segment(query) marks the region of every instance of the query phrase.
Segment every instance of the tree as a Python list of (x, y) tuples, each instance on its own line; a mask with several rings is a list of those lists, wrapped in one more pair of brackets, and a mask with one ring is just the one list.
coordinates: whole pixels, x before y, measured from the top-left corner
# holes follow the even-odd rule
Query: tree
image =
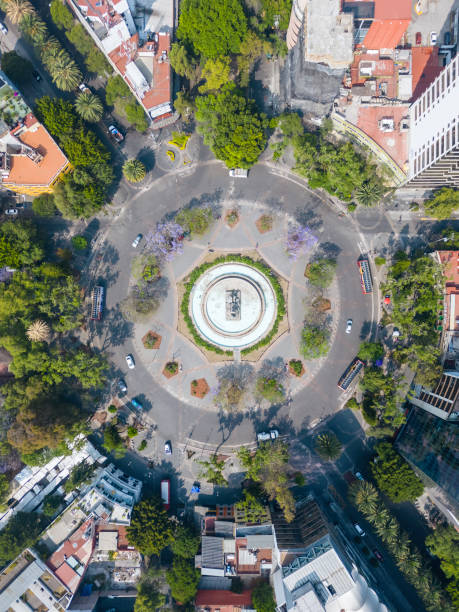
[(74, 22), (73, 16), (71, 12), (64, 3), (60, 0), (52, 0), (50, 6), (50, 10), (51, 16), (55, 24), (61, 29), (65, 29), (69, 30), (72, 26)]
[(434, 192), (433, 196), (424, 202), (424, 207), (426, 214), (437, 219), (446, 219), (451, 217), (452, 213), (459, 208), (459, 190), (448, 187), (442, 187), (442, 188)]
[(277, 380), (273, 378), (259, 377), (256, 382), (256, 393), (273, 404), (279, 403), (283, 401), (285, 396), (285, 390), (283, 385)]
[(361, 360), (369, 362), (375, 362), (382, 359), (384, 356), (384, 347), (381, 343), (377, 342), (362, 342), (359, 349), (358, 356)]
[(368, 207), (378, 204), (388, 188), (384, 184), (381, 179), (373, 177), (373, 178), (367, 180), (358, 187), (355, 191), (355, 197), (360, 205)]
[(36, 263), (43, 259), (44, 253), (42, 242), (38, 234), (37, 228), (31, 221), (23, 220), (17, 220), (15, 221), (4, 221), (0, 226), (0, 267), (7, 266), (17, 269), (27, 265)]
[(108, 453), (114, 453), (115, 457), (121, 458), (125, 455), (126, 451), (116, 425), (111, 424), (107, 426), (104, 432), (104, 441), (103, 446)]
[(426, 539), (426, 545), (432, 554), (440, 558), (441, 562), (440, 567), (447, 578), (459, 579), (459, 534), (453, 526), (449, 525), (436, 528), (433, 534), (429, 535)]
[(81, 80), (82, 76), (75, 62), (63, 48), (51, 59), (50, 71), (53, 81), (57, 87), (63, 91), (70, 91), (76, 88)]
[(64, 489), (67, 494), (75, 490), (80, 488), (81, 486), (89, 483), (93, 475), (95, 470), (95, 466), (85, 461), (73, 466), (68, 478), (64, 484)]
[(26, 333), (30, 341), (36, 342), (40, 342), (49, 340), (50, 330), (49, 325), (45, 322), (41, 320), (36, 320), (29, 326)]
[(295, 260), (300, 256), (305, 254), (313, 248), (317, 244), (318, 240), (312, 233), (309, 227), (297, 224), (289, 225), (285, 247), (288, 255), (290, 259)]
[(237, 91), (233, 83), (228, 83), (222, 87), (219, 94), (203, 96), (196, 99), (196, 118), (198, 122), (198, 131), (204, 136), (204, 143), (210, 147), (217, 159), (222, 160), (228, 168), (243, 168), (248, 169), (254, 164), (265, 147), (266, 141), (265, 131), (267, 124), (265, 115), (258, 113), (253, 100), (248, 100)]
[(201, 206), (197, 207), (190, 207), (181, 209), (176, 215), (175, 220), (184, 230), (192, 236), (201, 236), (207, 232), (214, 219), (212, 209), (210, 206)]
[(249, 82), (250, 72), (256, 60), (263, 54), (268, 52), (270, 45), (266, 40), (261, 38), (252, 30), (248, 30), (245, 35), (240, 47), (240, 54), (237, 58), (237, 63), (239, 71), (239, 83), (242, 87), (246, 87)]
[(40, 533), (45, 526), (45, 522), (42, 516), (36, 513), (18, 512), (10, 518), (6, 525), (0, 532), (0, 564), (4, 566), (22, 552), (26, 548), (34, 545)]
[(304, 128), (301, 117), (295, 112), (284, 112), (279, 118), (278, 124), (283, 134), (287, 138), (293, 139), (301, 136), (304, 132)]
[(173, 104), (175, 109), (181, 116), (186, 123), (190, 118), (195, 109), (195, 105), (193, 99), (188, 94), (183, 91), (179, 91)]
[(198, 584), (200, 579), (200, 571), (194, 567), (193, 561), (179, 557), (174, 557), (172, 569), (166, 572), (166, 579), (171, 589), (172, 596), (178, 603), (185, 604), (193, 599), (197, 591)]
[(424, 487), (421, 481), (409, 465), (392, 447), (390, 443), (386, 442), (381, 442), (376, 446), (377, 458), (377, 462), (371, 464), (372, 473), (378, 486), (393, 502), (398, 503), (415, 500), (423, 493)]
[(330, 334), (328, 329), (320, 327), (316, 325), (305, 323), (301, 336), (300, 349), (301, 354), (307, 359), (316, 359), (325, 356), (328, 352), (330, 347), (329, 342)]
[(254, 588), (252, 592), (252, 603), (254, 607), (257, 612), (275, 612), (276, 608), (276, 605), (273, 594), (273, 590), (270, 584), (266, 582), (259, 582)]
[(204, 468), (200, 473), (200, 477), (206, 479), (209, 483), (220, 486), (227, 486), (228, 482), (223, 475), (223, 471), (225, 466), (225, 460), (219, 460), (217, 455), (215, 454), (210, 457), (209, 461), (203, 460), (196, 461)]
[(315, 445), (315, 449), (322, 459), (333, 461), (337, 459), (341, 455), (342, 449), (342, 444), (333, 432), (326, 432), (317, 436)]
[(188, 51), (185, 45), (178, 42), (172, 44), (169, 56), (171, 65), (174, 71), (181, 76), (185, 77), (190, 83), (190, 88), (191, 90), (198, 81), (200, 77), (200, 71), (199, 66), (196, 60)]
[(34, 9), (31, 3), (27, 0), (6, 0), (4, 9), (7, 17), (13, 24), (19, 24), (23, 18), (34, 13)]
[(0, 511), (4, 512), (7, 508), (6, 502), (8, 501), (8, 497), (10, 489), (10, 483), (5, 474), (0, 474)]
[(87, 33), (85, 29), (81, 23), (74, 23), (70, 30), (65, 33), (68, 39), (83, 56), (87, 56), (94, 47), (94, 43), (91, 38)]
[(9, 51), (2, 54), (1, 59), (1, 68), (12, 82), (19, 85), (29, 82), (32, 76), (33, 67), (30, 61), (17, 54), (15, 51)]
[(148, 123), (147, 118), (145, 112), (141, 106), (137, 103), (138, 102), (134, 100), (126, 104), (124, 108), (128, 121), (133, 124), (136, 130), (140, 132), (145, 132), (148, 127)]
[(357, 507), (366, 517), (374, 515), (379, 503), (379, 496), (377, 491), (373, 484), (372, 484), (367, 481), (357, 481), (350, 486), (349, 493), (350, 497)]
[(164, 605), (166, 598), (157, 588), (157, 585), (148, 584), (144, 581), (138, 585), (136, 599), (134, 605), (134, 612), (153, 612)]
[(63, 136), (72, 136), (81, 124), (81, 122), (75, 111), (73, 104), (69, 101), (59, 98), (52, 98), (48, 96), (43, 96), (37, 100), (36, 105), (37, 116), (52, 135), (60, 140)]
[(127, 85), (120, 75), (116, 75), (109, 78), (105, 90), (106, 98), (106, 102), (108, 106), (112, 106), (118, 99), (122, 98), (129, 99), (132, 95)]
[(198, 552), (200, 544), (200, 536), (192, 527), (182, 524), (178, 524), (175, 529), (174, 538), (171, 543), (170, 547), (174, 555), (185, 558), (193, 558)]
[(99, 121), (103, 113), (103, 107), (99, 97), (91, 92), (84, 91), (79, 94), (75, 102), (75, 109), (83, 119), (91, 122), (95, 122)]
[(229, 57), (218, 57), (215, 59), (208, 59), (205, 64), (202, 73), (202, 77), (206, 82), (201, 86), (199, 88), (200, 93), (206, 93), (209, 91), (217, 91), (226, 83), (230, 81), (230, 76), (231, 70)]
[(79, 251), (85, 251), (88, 246), (88, 242), (86, 238), (81, 235), (77, 235), (72, 237), (71, 241), (73, 248)]
[(214, 398), (215, 404), (225, 411), (244, 409), (244, 402), (251, 385), (253, 378), (253, 368), (247, 364), (231, 364), (221, 368), (217, 371), (218, 385), (218, 390)]
[(21, 22), (21, 29), (30, 41), (34, 44), (39, 46), (45, 41), (48, 35), (48, 31), (45, 23), (34, 13), (24, 17)]
[(144, 164), (140, 160), (134, 159), (130, 159), (125, 162), (123, 166), (123, 173), (126, 179), (130, 182), (134, 182), (134, 183), (142, 181), (146, 175), (146, 170)]
[(50, 518), (54, 516), (57, 512), (61, 506), (63, 501), (63, 496), (58, 494), (51, 494), (46, 496), (43, 502), (43, 514)]
[(129, 543), (135, 547), (142, 554), (148, 556), (157, 555), (172, 542), (174, 535), (174, 524), (168, 517), (160, 498), (153, 497), (143, 500), (134, 506), (130, 525), (127, 529), (127, 536)]
[(319, 259), (308, 265), (306, 275), (312, 285), (324, 289), (331, 285), (335, 275), (337, 264), (335, 260), (331, 259)]
[(220, 56), (225, 56), (239, 52), (241, 43), (247, 30), (247, 20), (240, 0), (226, 0), (223, 4), (212, 0), (184, 0), (181, 5), (179, 24), (177, 35), (178, 39), (188, 44), (192, 47), (195, 54), (214, 59)]
[(51, 194), (42, 194), (42, 195), (35, 197), (32, 203), (32, 209), (36, 215), (46, 217), (50, 216), (54, 216), (57, 210), (54, 201), (54, 196)]
[(85, 59), (86, 66), (89, 71), (103, 77), (106, 75), (111, 73), (112, 69), (110, 65), (107, 61), (105, 57), (98, 48), (93, 45), (91, 49)]

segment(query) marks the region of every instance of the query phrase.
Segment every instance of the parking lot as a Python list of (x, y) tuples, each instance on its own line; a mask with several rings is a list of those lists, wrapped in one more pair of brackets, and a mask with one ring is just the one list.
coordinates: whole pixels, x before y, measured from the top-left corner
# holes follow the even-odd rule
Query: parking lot
[[(437, 45), (444, 45), (445, 36), (445, 32), (449, 32), (452, 40), (454, 28), (453, 25), (454, 18), (456, 21), (456, 32), (459, 9), (459, 0), (420, 0), (419, 4), (413, 1), (412, 19), (407, 31), (408, 43), (414, 46), (416, 43), (416, 33), (421, 32), (421, 46), (430, 46), (430, 37), (432, 32), (437, 33)], [(419, 6), (422, 14), (418, 15), (415, 10), (415, 6)]]

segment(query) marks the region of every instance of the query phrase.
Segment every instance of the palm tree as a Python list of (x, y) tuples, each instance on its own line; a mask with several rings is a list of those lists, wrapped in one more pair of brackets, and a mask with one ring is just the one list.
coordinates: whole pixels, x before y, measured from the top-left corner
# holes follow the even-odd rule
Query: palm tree
[(341, 443), (333, 432), (326, 432), (319, 435), (316, 440), (315, 447), (316, 451), (322, 459), (331, 461), (337, 459), (340, 455), (342, 451), (342, 445)]
[(40, 46), (40, 50), (41, 58), (42, 62), (48, 67), (48, 61), (50, 57), (56, 55), (58, 51), (59, 51), (61, 47), (59, 42), (54, 36), (50, 36), (50, 37), (43, 41), (43, 42)]
[(400, 569), (404, 569), (405, 565), (411, 554), (411, 543), (409, 538), (406, 533), (402, 533), (398, 541), (397, 549), (394, 553), (397, 565)]
[(103, 113), (103, 107), (99, 97), (91, 92), (87, 91), (79, 94), (75, 103), (75, 108), (82, 118), (93, 123), (99, 121)]
[(7, 0), (6, 2), (5, 11), (6, 15), (10, 20), (14, 24), (19, 24), (26, 15), (32, 15), (35, 11), (31, 3), (27, 0)]
[(125, 162), (123, 166), (123, 173), (126, 179), (131, 182), (138, 182), (144, 179), (146, 174), (146, 170), (144, 164), (140, 161), (136, 159), (132, 159)]
[(363, 206), (372, 206), (378, 204), (381, 199), (387, 190), (387, 188), (381, 180), (373, 179), (369, 179), (362, 183), (361, 186), (356, 189), (355, 196), (358, 202)]
[(21, 29), (30, 40), (34, 43), (39, 45), (43, 44), (46, 38), (47, 34), (47, 28), (45, 23), (34, 13), (32, 14), (25, 15), (21, 21)]
[(351, 486), (349, 493), (351, 498), (361, 513), (367, 516), (373, 516), (377, 508), (379, 500), (379, 496), (377, 491), (373, 484), (372, 484), (367, 481), (359, 481)]
[(375, 529), (378, 534), (389, 547), (398, 540), (399, 532), (399, 525), (397, 521), (393, 518), (389, 518), (387, 522), (382, 523), (375, 526)]
[(26, 332), (27, 337), (32, 341), (36, 342), (43, 341), (47, 341), (49, 338), (50, 331), (49, 327), (47, 323), (41, 320), (36, 320), (29, 326)]
[(53, 82), (55, 83), (57, 87), (63, 91), (70, 91), (76, 88), (82, 77), (81, 73), (74, 61), (64, 49), (60, 49), (58, 53), (52, 58), (50, 67), (49, 67)]
[(422, 559), (418, 551), (416, 551), (411, 553), (407, 559), (406, 559), (404, 567), (404, 571), (408, 576), (411, 581), (416, 581), (419, 573), (419, 571), (422, 565)]

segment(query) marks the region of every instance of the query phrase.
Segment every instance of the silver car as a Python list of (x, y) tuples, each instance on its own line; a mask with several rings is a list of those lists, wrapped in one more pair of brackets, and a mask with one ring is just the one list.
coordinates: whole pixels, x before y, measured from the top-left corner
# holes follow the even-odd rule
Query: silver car
[(352, 329), (352, 323), (353, 323), (352, 319), (348, 319), (347, 321), (346, 328), (346, 334), (350, 334)]
[(142, 238), (142, 234), (138, 234), (132, 243), (132, 247), (135, 248), (138, 246)]
[(135, 362), (133, 357), (131, 354), (127, 354), (129, 355), (126, 355), (126, 361), (129, 369), (134, 369), (135, 367)]

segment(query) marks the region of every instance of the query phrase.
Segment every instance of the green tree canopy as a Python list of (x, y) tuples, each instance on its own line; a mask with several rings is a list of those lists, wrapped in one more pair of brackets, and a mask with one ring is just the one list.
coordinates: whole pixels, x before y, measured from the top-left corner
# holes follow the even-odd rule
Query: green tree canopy
[(213, 220), (212, 208), (209, 206), (201, 206), (199, 207), (190, 207), (181, 209), (177, 214), (175, 218), (176, 223), (182, 226), (185, 231), (190, 233), (193, 236), (201, 236), (207, 232)]
[(48, 517), (53, 517), (62, 505), (63, 500), (63, 496), (59, 494), (50, 494), (45, 497), (43, 504), (43, 514)]
[(337, 459), (341, 454), (342, 450), (342, 445), (338, 438), (333, 432), (329, 431), (330, 432), (324, 432), (317, 436), (316, 441), (315, 447), (316, 451), (322, 459), (327, 460), (333, 461)]
[(220, 56), (225, 56), (239, 52), (241, 42), (247, 30), (247, 21), (241, 0), (225, 0), (225, 2), (215, 2), (211, 0), (184, 0), (181, 4), (180, 18), (177, 33), (178, 39), (187, 43), (193, 48), (195, 54), (214, 59)]
[(33, 210), (36, 215), (45, 217), (52, 216), (56, 213), (57, 210), (54, 201), (54, 196), (51, 194), (43, 194), (33, 199), (32, 206)]
[(424, 207), (427, 214), (438, 219), (446, 219), (451, 217), (452, 213), (459, 209), (459, 190), (448, 187), (443, 187), (434, 193), (432, 197), (424, 202)]
[(273, 378), (259, 377), (256, 383), (256, 393), (260, 396), (268, 401), (273, 404), (277, 403), (282, 402), (285, 396), (285, 391), (284, 387), (280, 382)]
[(134, 612), (153, 612), (165, 604), (166, 597), (158, 589), (157, 585), (144, 582), (141, 582), (138, 587), (136, 599), (134, 605)]
[(267, 124), (265, 116), (258, 113), (252, 100), (248, 100), (237, 91), (234, 84), (230, 83), (222, 87), (218, 95), (201, 96), (196, 99), (196, 118), (198, 122), (198, 130), (204, 137), (204, 143), (210, 147), (217, 159), (222, 160), (228, 168), (250, 168), (258, 159), (265, 147), (266, 141), (265, 131)]
[(108, 453), (112, 453), (119, 458), (125, 456), (126, 450), (121, 437), (119, 433), (118, 429), (114, 423), (109, 424), (104, 431), (104, 439), (103, 446)]
[(218, 57), (215, 59), (208, 59), (205, 64), (202, 73), (202, 78), (205, 79), (205, 83), (199, 87), (200, 93), (205, 93), (209, 91), (218, 91), (224, 84), (229, 82), (231, 70), (229, 57)]
[(71, 12), (64, 3), (60, 0), (53, 0), (50, 4), (50, 8), (51, 16), (55, 24), (61, 29), (70, 29), (75, 21)]
[(200, 571), (194, 567), (194, 561), (179, 557), (175, 557), (173, 561), (173, 565), (172, 569), (166, 572), (166, 579), (171, 589), (172, 596), (178, 603), (185, 604), (193, 599), (197, 591), (198, 584), (200, 579)]
[(15, 51), (7, 51), (1, 55), (1, 69), (14, 84), (19, 85), (29, 82), (32, 76), (33, 66), (30, 61), (17, 54)]
[(176, 42), (172, 44), (170, 54), (170, 62), (172, 67), (177, 74), (184, 77), (190, 81), (190, 87), (192, 88), (199, 78), (200, 70), (196, 60), (189, 52), (186, 46), (180, 43)]
[(383, 492), (393, 501), (397, 503), (408, 501), (413, 501), (423, 493), (424, 487), (422, 483), (408, 463), (393, 449), (390, 443), (386, 442), (381, 442), (376, 446), (377, 458), (377, 462), (371, 464), (372, 473), (379, 488)]
[(384, 356), (384, 347), (381, 343), (377, 342), (372, 342), (366, 341), (361, 343), (358, 354), (357, 356), (361, 359), (370, 362), (374, 362), (383, 358)]
[(45, 525), (45, 521), (42, 515), (36, 513), (18, 512), (11, 517), (7, 524), (0, 532), (0, 565), (5, 565), (21, 553), (26, 547), (33, 546)]
[(426, 544), (432, 554), (440, 558), (441, 562), (441, 568), (446, 577), (459, 580), (459, 533), (453, 526), (449, 525), (436, 528), (433, 534), (429, 535), (426, 539)]
[(308, 265), (306, 275), (312, 285), (316, 286), (323, 289), (331, 285), (335, 275), (337, 264), (335, 260), (322, 258)]
[(79, 488), (83, 485), (89, 483), (95, 470), (95, 466), (91, 464), (86, 461), (84, 461), (73, 467), (68, 478), (64, 484), (64, 489), (67, 494), (74, 490)]
[(127, 529), (127, 536), (130, 544), (134, 546), (141, 553), (148, 556), (157, 555), (172, 542), (174, 535), (174, 525), (168, 516), (163, 506), (162, 500), (158, 498), (150, 498), (140, 502), (134, 507), (130, 526)]
[(276, 604), (274, 598), (273, 590), (270, 584), (266, 582), (259, 582), (254, 588), (252, 592), (252, 603), (254, 607), (257, 612), (275, 612), (276, 608)]
[(20, 268), (25, 265), (35, 263), (43, 259), (44, 253), (41, 239), (39, 238), (36, 226), (32, 222), (23, 220), (18, 220), (14, 221), (4, 221), (0, 226), (0, 267), (7, 266), (14, 268)]
[(182, 524), (178, 524), (175, 529), (174, 538), (171, 543), (170, 547), (174, 555), (185, 558), (194, 558), (199, 549), (200, 543), (200, 536), (192, 527)]
[(209, 483), (220, 486), (226, 486), (229, 484), (223, 474), (223, 470), (225, 466), (225, 460), (219, 460), (217, 455), (213, 454), (208, 460), (199, 460), (198, 462), (203, 468), (200, 473), (200, 477), (205, 478)]
[(305, 324), (301, 334), (300, 349), (301, 354), (307, 359), (316, 359), (326, 355), (330, 349), (329, 342), (330, 334), (328, 329), (306, 323)]

